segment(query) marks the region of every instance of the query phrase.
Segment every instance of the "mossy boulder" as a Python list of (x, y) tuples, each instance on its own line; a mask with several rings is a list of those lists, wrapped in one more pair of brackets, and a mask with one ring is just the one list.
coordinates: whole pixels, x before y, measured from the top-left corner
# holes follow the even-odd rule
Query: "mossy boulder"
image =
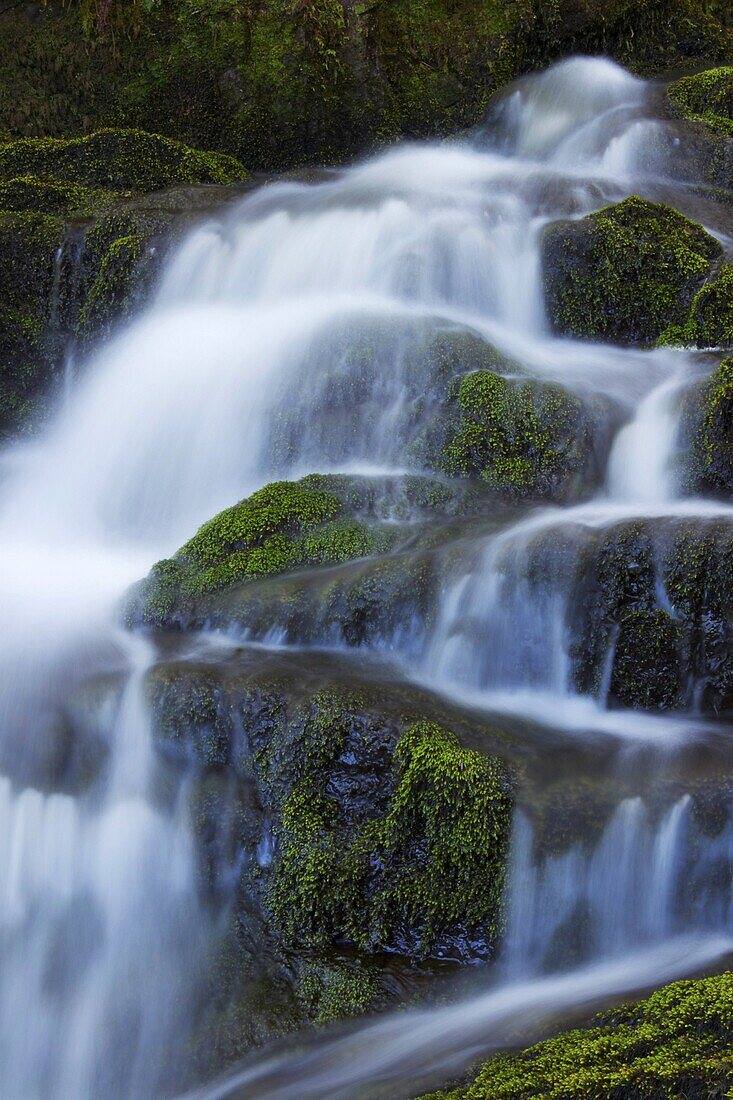
[(728, 348), (733, 346), (733, 266), (724, 263), (717, 272), (694, 296), (687, 316), (678, 323), (672, 324), (661, 336), (660, 343), (677, 344), (702, 348)]
[(445, 448), (444, 467), (449, 474), (480, 477), (503, 497), (557, 498), (566, 494), (571, 484), (576, 484), (593, 456), (589, 419), (579, 399), (559, 385), (505, 378), (489, 370), (477, 370), (463, 377), (457, 393), (458, 423)]
[(0, 212), (0, 434), (12, 428), (32, 412), (40, 391), (52, 370), (58, 350), (54, 331), (55, 285), (57, 256), (63, 240), (63, 225), (59, 219), (46, 214), (31, 212)]
[[(0, 143), (0, 313), (5, 321), (0, 342), (0, 433), (31, 426), (41, 417), (59, 366), (75, 345), (87, 351), (92, 343), (108, 335), (116, 321), (131, 312), (150, 290), (167, 247), (196, 216), (198, 208), (182, 184), (226, 184), (246, 177), (245, 169), (231, 158), (217, 154), (207, 154), (159, 136), (131, 130), (105, 130), (75, 140), (27, 139)], [(165, 199), (153, 200), (140, 194), (166, 187)], [(213, 202), (223, 189), (211, 186)]]
[(421, 1100), (573, 1100), (657, 1100), (662, 1097), (683, 1096), (688, 1100), (706, 1100), (728, 1096), (733, 1081), (733, 972), (670, 984), (637, 1004), (627, 1005), (600, 1015), (587, 1027), (566, 1032), (517, 1054), (503, 1054), (488, 1060), (471, 1082), (445, 1092), (433, 1093)]
[(728, 499), (733, 493), (733, 358), (726, 358), (706, 381), (694, 388), (687, 399), (683, 420), (687, 446), (687, 486), (694, 491), (710, 492)]
[[(499, 761), (462, 748), (453, 732), (425, 722), (408, 727), (395, 745), (391, 775), (383, 777), (389, 797), (381, 799), (380, 814), (364, 820), (350, 812), (329, 781), (324, 787), (314, 785), (312, 775), (297, 784), (283, 805), (279, 853), (269, 901), (277, 920), (293, 941), (316, 947), (346, 939), (367, 952), (389, 950), (420, 957), (458, 953), (458, 957), (480, 957), (490, 954), (499, 931), (510, 801), (504, 766)], [(320, 735), (335, 739), (323, 748), (336, 759), (347, 749), (340, 713), (325, 717), (329, 728)]]
[(667, 97), (675, 115), (688, 120), (703, 123), (713, 134), (733, 138), (733, 67), (720, 67), (676, 80), (668, 86)]
[(173, 613), (182, 614), (191, 602), (245, 582), (305, 567), (339, 563), (389, 550), (396, 536), (389, 529), (363, 523), (348, 511), (342, 495), (331, 490), (340, 488), (338, 480), (312, 475), (297, 482), (274, 482), (210, 520), (171, 558), (156, 564), (139, 594), (142, 621), (154, 624), (167, 620)]
[(554, 223), (546, 229), (542, 245), (544, 277), (548, 314), (555, 331), (564, 335), (624, 343), (650, 344), (656, 342), (671, 325), (684, 323), (694, 299), (706, 281), (716, 274), (716, 264), (723, 254), (720, 244), (701, 227), (670, 207), (633, 197), (575, 221)]
[[(493, 952), (500, 929), (514, 785), (513, 770), (496, 748), (498, 736), (421, 690), (354, 680), (334, 658), (291, 659), (288, 655), (230, 651), (213, 660), (162, 662), (145, 676), (157, 760), (170, 772), (183, 773), (199, 861), (201, 887), (209, 905), (230, 915), (212, 965), (210, 1004), (201, 1025), (201, 1055), (212, 1072), (264, 1040), (316, 1021), (325, 1022), (386, 1006), (400, 996), (399, 966), (410, 967), (415, 982), (428, 955), (460, 963), (481, 959)], [(432, 965), (424, 969), (424, 981), (436, 974)]]
[(152, 192), (181, 183), (228, 184), (246, 179), (248, 174), (236, 159), (220, 154), (204, 152), (163, 136), (133, 129), (104, 129), (82, 137), (69, 139), (29, 138), (0, 143), (0, 179), (6, 181), (27, 175), (43, 181), (70, 182), (96, 189), (130, 192)]

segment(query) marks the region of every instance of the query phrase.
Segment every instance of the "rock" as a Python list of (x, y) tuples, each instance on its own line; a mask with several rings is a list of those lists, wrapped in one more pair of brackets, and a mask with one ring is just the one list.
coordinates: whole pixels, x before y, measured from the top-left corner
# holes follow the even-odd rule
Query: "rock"
[(147, 674), (146, 689), (151, 705), (154, 745), (165, 767), (185, 769), (203, 890), (210, 904), (232, 915), (212, 960), (211, 1000), (197, 1046), (208, 1070), (218, 1070), (249, 1047), (311, 1021), (324, 1022), (385, 1005), (400, 995), (392, 974), (397, 963), (413, 966), (430, 957), (466, 962), (491, 955), (501, 929), (501, 909), (514, 789), (513, 769), (485, 737), (483, 752), (461, 744), (468, 725), (465, 717), (448, 726), (445, 706), (419, 690), (346, 682), (327, 666), (314, 674), (301, 658), (289, 671), (282, 658), (273, 664), (232, 654), (217, 664), (173, 661), (157, 665)]
[(679, 704), (682, 690), (680, 661), (681, 631), (679, 624), (663, 609), (632, 611), (621, 619), (613, 653), (610, 688), (611, 699), (624, 706), (648, 709), (669, 709)]
[(680, 118), (703, 123), (713, 134), (733, 138), (733, 67), (720, 67), (676, 80), (669, 85), (667, 91), (668, 101), (675, 115)]
[(503, 496), (508, 498), (561, 499), (582, 482), (581, 476), (593, 462), (593, 435), (589, 416), (578, 398), (560, 386), (531, 380), (521, 382), (506, 379), (491, 371), (479, 370), (463, 376), (457, 396), (458, 418), (455, 432), (446, 444), (443, 461), (446, 472), (453, 475), (478, 476)]
[(15, 5), (0, 15), (0, 131), (29, 136), (77, 134), (106, 125), (140, 126), (203, 148), (215, 148), (237, 156), (250, 167), (270, 171), (305, 162), (334, 161), (395, 137), (452, 132), (478, 122), (492, 93), (512, 79), (569, 53), (606, 54), (643, 73), (664, 71), (701, 58), (711, 64), (731, 57), (731, 15), (726, 5), (689, 0), (605, 0), (601, 6), (582, 0), (528, 0), (417, 4), (412, 0), (352, 3), (340, 0), (313, 0), (295, 5), (289, 0), (244, 5), (227, 0), (211, 8), (183, 0), (141, 6), (113, 0), (93, 13), (88, 5), (46, 6), (41, 18), (32, 21)]
[(733, 703), (733, 632), (729, 621), (733, 600), (733, 539), (724, 522), (654, 521), (647, 520), (617, 525), (599, 533), (590, 533), (576, 565), (578, 582), (576, 608), (569, 625), (572, 632), (575, 680), (581, 691), (599, 692), (610, 655), (610, 701), (618, 705), (659, 709), (691, 704), (693, 698), (705, 713), (727, 713)]
[(180, 183), (229, 184), (245, 180), (248, 172), (234, 158), (216, 153), (207, 153), (166, 137), (135, 129), (102, 129), (78, 139), (30, 138), (0, 143), (0, 179), (9, 180), (28, 176), (44, 181), (73, 182), (88, 188), (130, 192), (154, 192)]
[(688, 396), (683, 414), (683, 422), (688, 445), (686, 471), (688, 487), (695, 492), (706, 492), (729, 498), (733, 493), (733, 358), (727, 358), (721, 363), (708, 380), (695, 387)]
[[(109, 334), (115, 322), (129, 314), (150, 290), (168, 247), (198, 214), (202, 206), (181, 183), (208, 183), (208, 203), (222, 202), (222, 184), (247, 177), (243, 167), (229, 157), (200, 152), (173, 141), (138, 131), (106, 131), (74, 140), (30, 139), (0, 143), (0, 412), (0, 435), (22, 428), (30, 431), (43, 415), (59, 369), (70, 346), (77, 344), (83, 351)], [(170, 188), (159, 196), (144, 196), (138, 192), (163, 187)]]
[(420, 1100), (513, 1100), (528, 1096), (541, 1100), (569, 1096), (630, 1098), (683, 1095), (691, 1100), (705, 1100), (712, 1095), (723, 1095), (733, 1082), (733, 1066), (729, 1055), (733, 1034), (733, 974), (729, 972), (701, 979), (681, 981), (668, 985), (637, 1004), (626, 1005), (599, 1015), (587, 1026), (568, 1031), (521, 1052), (498, 1055), (484, 1064), (473, 1081), (444, 1093), (433, 1093)]
[(650, 344), (660, 339), (670, 326), (684, 323), (697, 292), (716, 272), (715, 264), (723, 254), (720, 244), (701, 227), (671, 208), (634, 196), (578, 220), (551, 224), (545, 232), (543, 244), (543, 270), (549, 318), (556, 332), (564, 335), (624, 343)]
[(273, 482), (207, 522), (172, 558), (156, 564), (136, 597), (137, 608), (132, 618), (152, 626), (191, 616), (197, 602), (242, 583), (311, 566), (338, 564), (389, 550), (397, 539), (397, 529), (361, 521), (355, 512), (353, 499), (349, 502), (350, 480), (313, 475), (296, 482)]

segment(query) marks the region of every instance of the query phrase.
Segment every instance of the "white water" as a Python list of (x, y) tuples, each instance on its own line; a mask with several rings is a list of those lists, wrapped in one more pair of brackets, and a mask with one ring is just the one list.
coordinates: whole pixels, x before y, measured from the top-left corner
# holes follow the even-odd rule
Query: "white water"
[[(555, 339), (546, 330), (537, 239), (552, 218), (577, 215), (674, 175), (669, 127), (647, 115), (647, 87), (604, 60), (567, 62), (510, 94), (488, 131), (471, 141), (400, 148), (318, 185), (279, 183), (256, 191), (232, 216), (194, 231), (168, 266), (158, 297), (143, 316), (87, 365), (42, 441), (9, 452), (0, 491), (0, 598), (5, 626), (0, 643), (2, 753), (34, 756), (77, 682), (122, 658), (113, 620), (120, 595), (157, 558), (172, 551), (203, 520), (273, 476), (312, 468), (409, 468), (411, 443), (432, 409), (419, 406), (429, 383), (411, 353), (435, 327), (468, 326), (533, 373), (617, 402), (631, 419), (614, 446), (605, 496), (574, 509), (546, 511), (475, 551), (475, 568), (448, 583), (424, 668), (417, 672), (446, 687), (511, 700), (518, 712), (538, 717), (548, 703), (557, 726), (592, 704), (569, 689), (561, 578), (538, 595), (521, 570), (521, 552), (542, 525), (601, 525), (633, 515), (732, 513), (722, 505), (674, 501), (673, 451), (677, 397), (694, 357), (663, 350), (649, 353)], [(108, 731), (111, 759), (105, 783), (77, 797), (0, 786), (0, 807), (11, 854), (0, 873), (0, 1093), (12, 1100), (147, 1100), (160, 1094), (185, 1025), (186, 1006), (206, 923), (196, 897), (192, 842), (179, 804), (159, 806), (151, 790), (154, 762), (140, 687), (147, 657), (122, 648), (132, 672)], [(365, 1077), (378, 1040), (384, 1073), (404, 1074), (434, 1045), (435, 1063), (502, 1042), (521, 1014), (587, 1005), (713, 962), (730, 944), (715, 934), (667, 942), (667, 935), (695, 928), (651, 912), (651, 883), (670, 895), (686, 817), (675, 808), (655, 826), (644, 824), (632, 871), (643, 895), (645, 954), (515, 986), (460, 1006), (371, 1026), (346, 1049), (347, 1069), (329, 1060), (310, 1065), (308, 1084), (293, 1065), (293, 1083), (251, 1096), (340, 1096)], [(636, 836), (622, 806), (610, 855), (567, 855), (582, 890), (613, 890), (624, 872), (617, 853)], [(556, 868), (528, 869), (522, 879), (564, 912), (576, 896), (558, 887)], [(525, 934), (537, 960), (551, 924), (540, 903)], [(618, 952), (638, 946), (632, 928), (614, 923)], [(634, 738), (642, 715), (613, 720)], [(369, 362), (353, 353), (367, 339)]]

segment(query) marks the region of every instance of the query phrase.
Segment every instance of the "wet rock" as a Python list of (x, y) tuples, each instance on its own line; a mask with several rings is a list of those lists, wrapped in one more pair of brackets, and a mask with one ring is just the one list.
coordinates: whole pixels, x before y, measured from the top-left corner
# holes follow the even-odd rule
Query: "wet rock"
[(716, 263), (722, 257), (721, 245), (702, 228), (670, 207), (633, 197), (575, 221), (555, 223), (546, 229), (543, 242), (543, 269), (548, 311), (553, 327), (558, 334), (623, 343), (648, 344), (659, 340), (670, 326), (683, 324), (697, 293), (716, 273)]
[(706, 492), (727, 498), (733, 494), (733, 359), (727, 357), (708, 379), (695, 387), (688, 396), (683, 416), (683, 442), (686, 446), (685, 471), (688, 488), (694, 492)]

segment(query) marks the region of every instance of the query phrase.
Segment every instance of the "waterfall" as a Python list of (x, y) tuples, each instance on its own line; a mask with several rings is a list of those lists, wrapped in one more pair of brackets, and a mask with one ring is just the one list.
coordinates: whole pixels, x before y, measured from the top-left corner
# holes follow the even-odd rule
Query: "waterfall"
[[(589, 737), (674, 744), (696, 737), (699, 724), (687, 714), (667, 718), (605, 709), (605, 698), (578, 693), (572, 682), (567, 625), (578, 533), (645, 516), (733, 517), (727, 504), (677, 498), (673, 461), (682, 389), (701, 369), (694, 353), (620, 348), (556, 338), (544, 312), (539, 241), (549, 221), (582, 215), (636, 191), (651, 195), (677, 187), (668, 123), (654, 116), (648, 86), (605, 60), (573, 59), (508, 90), (479, 131), (453, 142), (403, 145), (314, 183), (285, 180), (257, 188), (231, 211), (192, 230), (169, 261), (156, 294), (139, 317), (75, 371), (74, 384), (42, 438), (8, 448), (0, 490), (0, 595), (5, 627), (0, 642), (0, 816), (7, 843), (0, 859), (0, 1094), (14, 1100), (154, 1100), (174, 1089), (211, 925), (198, 890), (195, 847), (180, 785), (160, 797), (143, 679), (152, 657), (145, 644), (119, 634), (118, 607), (127, 588), (213, 514), (275, 477), (330, 470), (422, 471), (413, 446), (434, 413), (420, 347), (435, 332), (468, 330), (514, 362), (520, 375), (560, 383), (584, 400), (605, 400), (623, 419), (598, 494), (590, 501), (518, 514), (447, 569), (419, 662), (403, 674), (494, 712)], [(731, 862), (731, 829), (710, 841), (697, 834), (687, 795), (658, 810), (636, 798), (620, 800), (598, 841), (543, 857), (528, 816), (516, 819), (506, 948), (490, 989), (449, 1007), (406, 1012), (313, 1047), (312, 1054), (273, 1057), (198, 1095), (344, 1099), (370, 1081), (414, 1081), (422, 1071), (463, 1069), (472, 1056), (540, 1031), (558, 1011), (587, 1008), (714, 963), (730, 948), (730, 891), (719, 872)], [(49, 792), (38, 764), (74, 690), (115, 673), (102, 714), (108, 761), (86, 789)], [(563, 536), (565, 551), (530, 569), (539, 541), (551, 530)], [(578, 958), (563, 956), (563, 933), (576, 920), (587, 930)], [(273, 856), (268, 835), (258, 854), (263, 865)]]

